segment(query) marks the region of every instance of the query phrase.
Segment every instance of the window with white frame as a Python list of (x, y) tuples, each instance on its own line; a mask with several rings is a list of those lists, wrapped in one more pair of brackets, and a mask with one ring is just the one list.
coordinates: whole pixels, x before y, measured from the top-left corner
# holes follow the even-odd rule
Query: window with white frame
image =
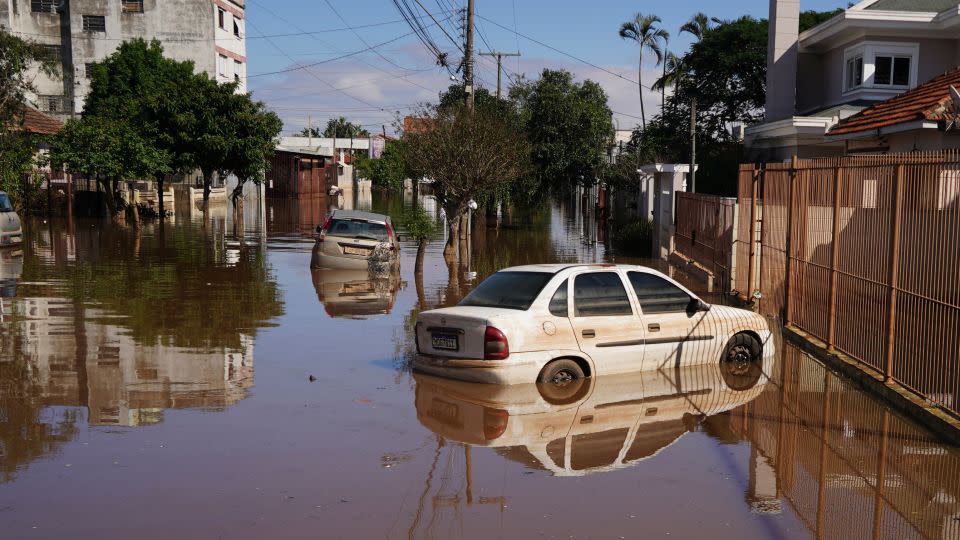
[(845, 90), (853, 90), (861, 87), (863, 83), (863, 73), (864, 71), (863, 56), (859, 55), (847, 59), (846, 64), (846, 75)]
[(217, 69), (218, 75), (226, 77), (230, 77), (230, 61), (228, 57), (224, 55), (218, 55), (217, 62)]
[(874, 85), (883, 86), (898, 86), (905, 87), (910, 85), (911, 57), (904, 56), (879, 55), (875, 57), (874, 78)]
[(862, 89), (866, 91), (903, 90), (917, 86), (917, 68), (919, 61), (919, 44), (896, 42), (871, 42), (867, 41), (846, 49), (844, 53), (844, 64), (843, 83), (844, 93)]
[(242, 77), (242, 64), (239, 60), (234, 60), (234, 77), (235, 81), (240, 82)]

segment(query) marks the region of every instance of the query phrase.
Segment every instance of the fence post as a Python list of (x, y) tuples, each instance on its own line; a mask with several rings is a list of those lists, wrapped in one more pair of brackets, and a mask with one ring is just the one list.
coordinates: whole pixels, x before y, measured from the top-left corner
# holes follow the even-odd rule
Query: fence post
[(892, 211), (890, 264), (889, 275), (889, 298), (888, 305), (886, 358), (884, 374), (884, 380), (889, 381), (893, 376), (893, 362), (894, 336), (896, 320), (897, 295), (899, 272), (899, 259), (901, 228), (902, 198), (902, 189), (904, 169), (904, 165), (901, 163), (897, 165), (894, 178)]
[(791, 309), (792, 261), (792, 235), (796, 180), (798, 173), (798, 159), (795, 154), (791, 160), (791, 166), (789, 174), (789, 185), (788, 208), (786, 232), (785, 245), (785, 265), (784, 288), (784, 322), (785, 326), (790, 326), (792, 322)]
[(837, 292), (837, 269), (839, 258), (839, 247), (838, 243), (840, 212), (840, 186), (843, 180), (844, 172), (842, 164), (838, 164), (835, 170), (833, 201), (833, 215), (831, 249), (828, 325), (828, 334), (827, 343), (829, 351), (835, 349), (835, 337)]

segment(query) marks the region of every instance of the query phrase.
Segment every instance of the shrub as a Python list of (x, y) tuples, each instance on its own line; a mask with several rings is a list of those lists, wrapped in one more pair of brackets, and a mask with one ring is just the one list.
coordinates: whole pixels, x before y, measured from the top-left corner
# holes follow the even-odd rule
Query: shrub
[(613, 245), (618, 254), (642, 257), (647, 257), (651, 256), (652, 241), (653, 235), (653, 221), (641, 219), (632, 223), (630, 223), (616, 231), (613, 238)]

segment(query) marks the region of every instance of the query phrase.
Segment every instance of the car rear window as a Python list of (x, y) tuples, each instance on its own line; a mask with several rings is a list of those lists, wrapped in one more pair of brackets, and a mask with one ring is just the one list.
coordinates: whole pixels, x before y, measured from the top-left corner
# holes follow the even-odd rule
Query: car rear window
[(388, 240), (388, 234), (386, 224), (382, 222), (374, 222), (357, 219), (332, 219), (327, 230), (327, 234), (340, 237), (359, 238), (363, 238), (374, 240), (384, 241)]
[(12, 212), (14, 209), (11, 202), (9, 198), (6, 194), (0, 194), (0, 212)]
[(490, 307), (523, 310), (527, 310), (553, 275), (549, 273), (533, 272), (498, 272), (486, 279), (469, 293), (458, 305), (465, 306)]

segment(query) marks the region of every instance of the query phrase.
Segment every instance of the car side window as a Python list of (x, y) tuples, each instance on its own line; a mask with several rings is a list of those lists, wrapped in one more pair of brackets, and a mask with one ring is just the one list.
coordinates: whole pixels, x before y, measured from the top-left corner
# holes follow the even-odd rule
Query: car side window
[(625, 288), (619, 275), (615, 272), (593, 272), (576, 276), (574, 284), (574, 298), (575, 316), (580, 317), (632, 315), (633, 311)]
[(557, 317), (568, 317), (568, 280), (564, 280), (563, 282), (556, 291), (549, 304), (549, 309), (550, 313)]
[(629, 272), (628, 277), (637, 296), (643, 314), (651, 314), (681, 312), (687, 312), (692, 298), (680, 288), (661, 277), (643, 272)]

